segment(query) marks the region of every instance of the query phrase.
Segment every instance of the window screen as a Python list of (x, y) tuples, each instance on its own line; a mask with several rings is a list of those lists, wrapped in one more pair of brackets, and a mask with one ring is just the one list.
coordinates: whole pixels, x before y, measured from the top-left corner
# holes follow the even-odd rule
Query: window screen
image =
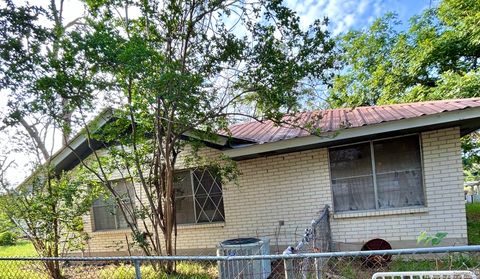
[(175, 196), (176, 216), (176, 220), (178, 224), (195, 223), (194, 205), (194, 201), (192, 183), (191, 175), (190, 171), (183, 171), (175, 174), (175, 179), (174, 184)]

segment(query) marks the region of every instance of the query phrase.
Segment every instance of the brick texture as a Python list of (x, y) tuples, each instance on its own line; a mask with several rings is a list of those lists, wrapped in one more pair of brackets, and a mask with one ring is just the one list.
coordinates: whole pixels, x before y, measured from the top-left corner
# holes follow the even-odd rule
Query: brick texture
[[(179, 225), (177, 246), (179, 251), (195, 251), (200, 254), (211, 253), (220, 240), (241, 237), (270, 237), (273, 253), (277, 251), (276, 242), (281, 252), (285, 245), (294, 245), (300, 238), (303, 231), (320, 210), (327, 204), (332, 205), (332, 199), (328, 162), (328, 150), (323, 148), (306, 151), (247, 160), (238, 162), (238, 166), (242, 174), (238, 180), (238, 185), (231, 183), (223, 186), (224, 190), (225, 222), (219, 224)], [(466, 221), (463, 194), (463, 182), (459, 128), (450, 128), (421, 133), (426, 203), (426, 208), (406, 208), (397, 210), (344, 214), (332, 214), (331, 219), (332, 235), (338, 249), (359, 249), (364, 242), (374, 238), (382, 238), (390, 242), (395, 247), (415, 246), (415, 239), (422, 230), (434, 233), (441, 231), (449, 233), (444, 243), (455, 244), (466, 244)], [(93, 254), (120, 251), (125, 251), (125, 237), (130, 235), (129, 230), (101, 232), (94, 232), (90, 215), (84, 217), (86, 231), (92, 236), (86, 251)], [(204, 154), (208, 156), (217, 156), (219, 152), (208, 148)], [(275, 233), (279, 221), (284, 221), (277, 239)], [(184, 161), (180, 159), (177, 169), (181, 169)]]

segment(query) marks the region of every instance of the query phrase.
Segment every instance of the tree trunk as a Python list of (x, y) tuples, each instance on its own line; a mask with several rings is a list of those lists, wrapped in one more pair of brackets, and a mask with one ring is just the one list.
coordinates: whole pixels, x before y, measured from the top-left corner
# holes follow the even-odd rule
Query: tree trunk
[(60, 263), (57, 261), (49, 261), (45, 263), (47, 270), (49, 274), (52, 279), (63, 279), (64, 277), (62, 275), (60, 268)]
[(28, 124), (26, 120), (25, 120), (23, 116), (19, 116), (19, 121), (24, 128), (35, 143), (42, 154), (46, 162), (48, 160), (49, 156), (49, 152), (48, 152), (44, 142), (43, 141), (35, 126)]
[(62, 108), (63, 112), (62, 119), (62, 145), (63, 147), (67, 146), (68, 142), (70, 138), (71, 130), (71, 123), (72, 113), (68, 111), (69, 100), (65, 98), (62, 98)]
[[(166, 224), (165, 233), (164, 238), (165, 236), (165, 243), (166, 255), (171, 256), (173, 255), (173, 241), (172, 237), (173, 233), (173, 223), (174, 225), (173, 219), (175, 218), (173, 208), (173, 203), (172, 199), (173, 195), (173, 170), (171, 167), (167, 166), (165, 174), (166, 176), (166, 197), (164, 206), (165, 208)], [(169, 261), (166, 264), (166, 272), (170, 274), (173, 272), (173, 266), (174, 268), (173, 262)]]

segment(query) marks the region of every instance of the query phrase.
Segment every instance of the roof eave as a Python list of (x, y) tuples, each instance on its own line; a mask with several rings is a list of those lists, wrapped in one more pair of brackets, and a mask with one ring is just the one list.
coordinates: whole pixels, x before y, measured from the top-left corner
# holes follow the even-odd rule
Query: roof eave
[[(70, 170), (96, 150), (100, 149), (106, 146), (106, 144), (93, 139), (89, 139), (85, 133), (79, 133), (64, 147), (52, 156), (51, 163), (55, 168), (57, 173)], [(203, 142), (208, 147), (220, 150), (224, 150), (240, 144), (250, 144), (253, 142), (224, 135), (217, 135), (217, 137), (212, 139), (203, 139), (197, 136), (193, 133), (185, 133), (182, 137), (182, 139), (187, 140), (195, 139)], [(102, 127), (112, 119), (112, 113), (106, 113), (101, 117), (99, 117), (95, 131), (96, 130)]]
[(253, 144), (254, 142), (244, 139), (237, 138), (230, 135), (223, 135), (218, 133), (212, 138), (203, 138), (199, 136), (192, 132), (184, 132), (181, 139), (188, 140), (190, 139), (202, 141), (206, 145), (209, 147), (214, 148), (219, 150), (223, 150), (231, 147), (232, 146), (236, 146), (244, 144)]
[[(67, 144), (54, 154), (51, 156), (50, 164), (55, 167), (56, 173), (60, 173), (60, 172), (65, 170), (69, 170), (74, 166), (78, 164), (79, 160), (83, 159), (90, 154), (94, 150), (98, 150), (103, 144), (93, 139), (88, 139), (84, 130), (73, 137)], [(91, 121), (91, 125), (94, 127), (90, 127), (92, 133), (101, 128), (112, 119), (113, 113), (112, 109), (108, 108), (100, 113), (95, 119)], [(85, 152), (87, 149), (91, 151), (87, 155)]]

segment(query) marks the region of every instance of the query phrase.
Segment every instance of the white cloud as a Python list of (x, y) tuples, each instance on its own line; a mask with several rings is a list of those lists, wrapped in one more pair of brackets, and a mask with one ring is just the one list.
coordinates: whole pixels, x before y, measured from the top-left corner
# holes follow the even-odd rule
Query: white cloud
[(359, 21), (371, 3), (371, 0), (359, 0), (361, 1), (349, 0), (345, 1), (339, 0), (318, 0), (314, 2), (306, 1), (296, 1), (298, 2), (288, 1), (287, 3), (291, 8), (298, 12), (301, 18), (301, 23), (303, 27), (306, 27), (312, 23), (315, 19), (327, 16), (332, 24), (331, 29), (335, 33), (339, 33), (349, 29), (357, 22)]
[(424, 3), (418, 3), (423, 1), (413, 3), (408, 3), (412, 1), (388, 0), (385, 1), (379, 0), (309, 0), (301, 1), (287, 0), (286, 5), (293, 9), (299, 14), (302, 26), (305, 28), (318, 18), (328, 17), (330, 21), (330, 29), (335, 35), (353, 29), (359, 29), (365, 27), (376, 18), (381, 16), (387, 12), (393, 11), (398, 12), (400, 19), (404, 20), (410, 17), (412, 14), (417, 13), (424, 7)]

